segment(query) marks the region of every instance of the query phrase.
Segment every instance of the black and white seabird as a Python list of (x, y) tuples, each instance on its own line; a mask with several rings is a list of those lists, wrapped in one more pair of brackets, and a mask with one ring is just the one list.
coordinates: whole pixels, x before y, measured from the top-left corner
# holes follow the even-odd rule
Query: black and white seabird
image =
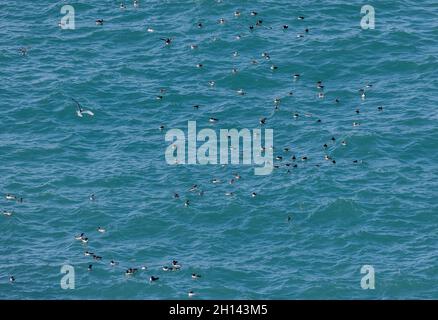
[(77, 107), (77, 113), (78, 117), (83, 117), (84, 114), (86, 114), (90, 116), (94, 116), (94, 113), (92, 111), (88, 110), (84, 110), (80, 104), (79, 102), (72, 98), (72, 100), (76, 103)]

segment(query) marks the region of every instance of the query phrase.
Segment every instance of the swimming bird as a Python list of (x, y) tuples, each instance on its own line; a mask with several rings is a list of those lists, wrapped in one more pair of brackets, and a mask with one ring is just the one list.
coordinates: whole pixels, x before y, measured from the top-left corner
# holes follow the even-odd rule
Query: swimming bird
[(96, 25), (103, 25), (104, 21), (103, 19), (98, 19), (95, 21)]
[(11, 211), (3, 211), (2, 214), (6, 216), (12, 216), (13, 212)]
[(266, 122), (267, 118), (265, 117), (263, 118), (261, 118), (259, 122), (260, 122), (260, 124), (264, 125)]
[(92, 264), (89, 264), (88, 269), (88, 271), (92, 271)]
[(288, 25), (283, 25), (283, 29), (285, 30), (288, 29)]
[(215, 87), (215, 81), (210, 81), (208, 82), (209, 86), (213, 87), (214, 85)]
[(152, 33), (155, 31), (154, 29), (149, 27), (148, 29), (147, 27), (147, 32)]
[(218, 21), (219, 24), (225, 24), (225, 19), (224, 18), (220, 18)]
[(254, 11), (251, 11), (250, 14), (252, 16), (256, 16), (258, 13)]
[(257, 193), (253, 192), (251, 194), (252, 197), (256, 197), (257, 195)]
[(172, 270), (167, 266), (163, 266), (162, 269), (163, 271), (167, 271), (165, 272)]
[(218, 121), (220, 121), (216, 118), (211, 117), (210, 119), (209, 117), (209, 122), (214, 123)]
[(128, 276), (132, 275), (139, 270), (136, 268), (130, 268), (125, 271), (125, 275)]
[(181, 267), (181, 265), (177, 262), (179, 261), (173, 260), (172, 263), (172, 267), (175, 268), (180, 269)]
[(16, 281), (14, 280), (16, 280), (14, 276), (10, 276), (9, 278), (9, 282), (12, 283)]
[(200, 63), (195, 66), (198, 68), (202, 68), (203, 66), (204, 65)]
[(378, 111), (383, 111), (383, 107), (381, 106), (379, 106), (378, 109)]
[(300, 76), (300, 74), (294, 74), (293, 76), (294, 80), (298, 80)]
[(88, 239), (86, 236), (85, 238), (83, 237), (79, 240), (83, 241), (81, 242), (85, 244), (88, 243)]
[(72, 98), (71, 98), (77, 105), (77, 113), (78, 117), (83, 117), (84, 114), (86, 114), (90, 116), (94, 116), (94, 113), (92, 111), (88, 110), (84, 110), (80, 104), (79, 102)]
[(118, 265), (118, 262), (117, 262), (113, 260), (111, 260), (110, 263), (111, 266), (115, 266)]
[(133, 5), (136, 9), (139, 5), (139, 1), (138, 0), (134, 0)]
[(190, 204), (190, 200), (186, 200), (184, 204), (185, 207), (188, 207)]
[(238, 17), (242, 14), (238, 11), (235, 11), (234, 14), (235, 17)]
[(347, 145), (346, 141), (343, 141), (342, 140), (341, 145), (346, 146)]
[(84, 254), (84, 256), (90, 256), (94, 255), (94, 253), (87, 251), (85, 251)]
[(194, 50), (198, 48), (198, 45), (194, 44), (191, 44), (190, 47), (193, 51)]
[(159, 277), (151, 276), (149, 279), (150, 282), (153, 282), (159, 280)]
[(97, 255), (93, 255), (93, 259), (97, 261), (102, 259), (102, 257)]
[(191, 192), (196, 191), (198, 187), (198, 185), (194, 184), (196, 185), (194, 185), (188, 190)]
[(6, 194), (5, 196), (6, 200), (17, 200), (17, 197), (14, 195), (10, 194)]
[(75, 240), (82, 240), (84, 236), (84, 233), (79, 234), (81, 235), (75, 236)]
[(120, 9), (126, 9), (126, 5), (122, 2), (121, 4), (120, 2)]
[(189, 291), (188, 294), (189, 297), (192, 297), (196, 295), (193, 291)]
[(172, 41), (172, 39), (170, 38), (159, 38), (165, 42), (165, 45), (170, 45)]
[(106, 231), (107, 230), (99, 226), (97, 229), (97, 231), (101, 233), (105, 233)]
[(246, 94), (243, 89), (239, 89), (237, 92), (237, 94), (241, 95), (245, 95)]
[(296, 19), (300, 20), (304, 20), (304, 16), (300, 16)]
[(360, 123), (357, 122), (353, 122), (353, 126), (360, 126)]

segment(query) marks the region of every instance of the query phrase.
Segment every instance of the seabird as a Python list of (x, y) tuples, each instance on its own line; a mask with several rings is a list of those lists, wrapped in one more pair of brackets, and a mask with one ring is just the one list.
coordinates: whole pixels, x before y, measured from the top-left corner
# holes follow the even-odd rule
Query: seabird
[(89, 256), (94, 255), (94, 253), (87, 251), (85, 251), (84, 254), (84, 256)]
[(80, 104), (79, 102), (72, 98), (72, 99), (77, 105), (77, 113), (78, 117), (83, 117), (84, 114), (86, 114), (90, 116), (94, 116), (94, 113), (92, 111), (88, 110), (84, 110)]
[(130, 268), (125, 271), (125, 275), (129, 276), (134, 274), (134, 273), (138, 271), (138, 269), (136, 268)]
[(13, 212), (11, 211), (3, 211), (2, 214), (6, 216), (12, 216)]
[(360, 126), (360, 123), (357, 122), (353, 122), (353, 126)]
[(96, 25), (103, 25), (104, 21), (103, 19), (98, 19), (95, 21)]
[(165, 45), (170, 45), (172, 41), (172, 39), (170, 38), (159, 38), (165, 42)]
[(151, 282), (153, 282), (159, 280), (159, 277), (151, 276), (149, 280)]
[(139, 1), (138, 0), (134, 0), (133, 6), (136, 7), (140, 6), (139, 5)]
[(83, 242), (81, 243), (86, 243), (84, 244), (88, 243), (88, 238), (86, 237), (84, 238), (83, 236), (80, 240)]
[(251, 194), (252, 197), (256, 197), (257, 195), (257, 193), (253, 192)]
[(10, 276), (9, 278), (9, 282), (13, 283), (14, 281), (15, 283), (15, 277), (14, 276)]
[(211, 87), (215, 86), (215, 81), (209, 81), (208, 83)]
[(201, 278), (201, 275), (194, 273), (193, 273), (191, 277), (193, 278), (191, 279), (197, 279)]
[(155, 31), (154, 29), (149, 27), (147, 30), (147, 32), (152, 33)]
[(240, 89), (236, 92), (240, 95), (245, 95), (245, 93), (243, 89)]
[(224, 24), (225, 23), (225, 19), (224, 18), (220, 18), (218, 22), (220, 23), (218, 24)]
[(5, 196), (6, 200), (17, 200), (17, 197), (14, 195), (10, 194), (6, 194)]
[(251, 13), (251, 16), (256, 16), (258, 13), (254, 11), (251, 11), (250, 15)]
[(189, 297), (192, 297), (196, 295), (193, 291), (189, 291), (188, 294)]
[(88, 269), (88, 271), (92, 271), (92, 264), (89, 264)]
[(97, 229), (97, 231), (101, 233), (105, 233), (106, 231), (107, 230), (99, 226)]
[(238, 17), (242, 14), (238, 11), (235, 11), (234, 14), (235, 17)]
[(189, 199), (188, 201), (187, 199), (184, 204), (184, 206), (188, 207), (190, 203)]
[(84, 236), (84, 233), (79, 234), (81, 235), (75, 236), (75, 240), (82, 240)]
[(96, 200), (95, 195), (96, 194), (91, 194), (89, 198), (90, 201), (95, 201)]
[(110, 263), (111, 266), (114, 266), (118, 264), (119, 263), (113, 260), (111, 260)]
[(93, 259), (97, 261), (97, 260), (101, 260), (102, 258), (102, 257), (97, 255), (93, 255)]
[(214, 123), (218, 121), (218, 119), (216, 118), (211, 117), (209, 120), (209, 122)]
[(267, 118), (265, 117), (263, 118), (261, 118), (259, 122), (260, 122), (260, 124), (264, 125), (266, 122)]
[(288, 29), (288, 25), (283, 25), (283, 29), (285, 30)]

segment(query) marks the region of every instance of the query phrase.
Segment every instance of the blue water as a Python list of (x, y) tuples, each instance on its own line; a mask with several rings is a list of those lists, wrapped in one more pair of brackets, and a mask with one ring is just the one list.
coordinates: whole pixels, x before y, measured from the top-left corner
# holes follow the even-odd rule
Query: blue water
[[(0, 299), (186, 299), (190, 289), (201, 299), (379, 299), (438, 298), (438, 111), (438, 6), (436, 1), (270, 1), (141, 1), (138, 9), (129, 0), (121, 11), (118, 1), (74, 1), (76, 30), (62, 30), (58, 26), (64, 1), (0, 1), (0, 211), (13, 210), (13, 216), (0, 215)], [(274, 155), (284, 156), (270, 176), (254, 176), (253, 166), (229, 165), (169, 166), (165, 160), (165, 132), (172, 127), (187, 131), (187, 121), (197, 121), (199, 128), (260, 128), (261, 117), (268, 117), (264, 127), (274, 129)], [(376, 14), (375, 30), (360, 29), (360, 9), (363, 4), (373, 4)], [(62, 290), (60, 267), (67, 263), (75, 268), (75, 290)], [(362, 265), (373, 265), (375, 272), (375, 289), (361, 289)], [(77, 117), (72, 97), (96, 115)], [(180, 271), (170, 272), (160, 270), (174, 259), (183, 265)], [(83, 231), (90, 239), (86, 246), (73, 238)], [(23, 203), (4, 199), (8, 192), (24, 198)], [(325, 97), (318, 98), (317, 80), (323, 80)], [(103, 257), (102, 262), (83, 255), (86, 249)], [(148, 267), (127, 278), (126, 268)], [(205, 194), (187, 191), (195, 183)], [(370, 83), (363, 101), (358, 90)], [(274, 111), (274, 98), (281, 98), (280, 110)], [(260, 19), (264, 21), (251, 32), (248, 27)], [(229, 185), (234, 173), (240, 173), (241, 179)], [(156, 100), (161, 88), (167, 89), (162, 100)], [(324, 160), (325, 153), (336, 160), (336, 164)], [(169, 47), (159, 38), (173, 38)], [(161, 277), (157, 282), (149, 283), (150, 275)], [(21, 46), (29, 49), (24, 57), (18, 50)], [(208, 122), (210, 116), (220, 119), (215, 125)], [(104, 26), (95, 26), (97, 18), (104, 19)], [(203, 278), (192, 280), (191, 273), (199, 273)], [(106, 233), (97, 233), (97, 226), (106, 227)], [(235, 91), (242, 88), (247, 94), (241, 97)], [(108, 265), (111, 259), (120, 262), (116, 267)], [(299, 80), (293, 82), (294, 73), (302, 74)], [(260, 55), (269, 52), (270, 62)], [(197, 44), (199, 49), (191, 50), (189, 44)], [(97, 200), (88, 200), (93, 192)], [(172, 198), (175, 191), (181, 199)]]

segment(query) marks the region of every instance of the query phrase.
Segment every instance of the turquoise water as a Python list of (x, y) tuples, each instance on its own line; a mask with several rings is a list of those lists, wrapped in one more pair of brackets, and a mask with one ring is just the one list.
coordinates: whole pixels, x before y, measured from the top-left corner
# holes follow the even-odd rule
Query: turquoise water
[[(74, 1), (76, 30), (62, 30), (58, 26), (64, 1), (1, 1), (0, 25), (0, 210), (13, 210), (13, 216), (0, 215), (0, 299), (186, 299), (188, 290), (193, 290), (199, 299), (377, 299), (438, 298), (438, 155), (437, 104), (438, 6), (436, 1), (372, 1), (376, 14), (375, 30), (360, 29), (362, 1), (210, 1), (140, 1), (140, 8), (134, 8), (130, 0), (122, 11), (117, 1)], [(264, 127), (274, 129), (274, 155), (284, 157), (270, 176), (254, 176), (253, 166), (231, 165), (169, 166), (164, 159), (166, 130), (174, 127), (187, 131), (187, 121), (197, 121), (198, 128), (260, 128), (261, 117), (268, 117)], [(75, 290), (62, 290), (60, 267), (66, 263), (75, 268)], [(375, 270), (375, 290), (361, 289), (361, 266), (372, 265)], [(94, 117), (77, 117), (72, 97), (94, 113)], [(180, 271), (170, 272), (160, 270), (174, 259), (183, 265)], [(148, 266), (131, 277), (124, 276), (126, 268)], [(7, 192), (24, 198), (23, 203), (5, 200)], [(83, 231), (90, 239), (86, 245), (73, 238)], [(317, 80), (323, 80), (325, 97), (318, 98)], [(83, 255), (87, 250), (104, 257), (100, 262)], [(363, 101), (358, 90), (370, 83)], [(187, 190), (196, 183), (204, 195)], [(248, 27), (260, 19), (264, 21), (251, 32)], [(229, 185), (234, 173), (240, 173), (241, 179)], [(275, 112), (273, 99), (281, 98), (279, 109)], [(336, 164), (324, 160), (325, 153), (336, 160)], [(169, 47), (159, 38), (173, 38)], [(161, 277), (157, 282), (149, 283), (150, 275)], [(29, 49), (24, 57), (18, 50), (21, 46)], [(210, 116), (220, 119), (216, 124), (208, 123)], [(199, 273), (203, 278), (192, 280), (191, 273)], [(96, 26), (95, 19), (104, 19), (103, 26)], [(294, 73), (302, 74), (299, 80), (293, 82)], [(105, 227), (106, 233), (96, 232), (98, 226)], [(260, 55), (269, 52), (270, 62)], [(235, 94), (242, 87), (247, 95)], [(111, 259), (120, 263), (110, 267)], [(96, 201), (88, 200), (94, 192)], [(181, 199), (172, 198), (175, 191)]]

